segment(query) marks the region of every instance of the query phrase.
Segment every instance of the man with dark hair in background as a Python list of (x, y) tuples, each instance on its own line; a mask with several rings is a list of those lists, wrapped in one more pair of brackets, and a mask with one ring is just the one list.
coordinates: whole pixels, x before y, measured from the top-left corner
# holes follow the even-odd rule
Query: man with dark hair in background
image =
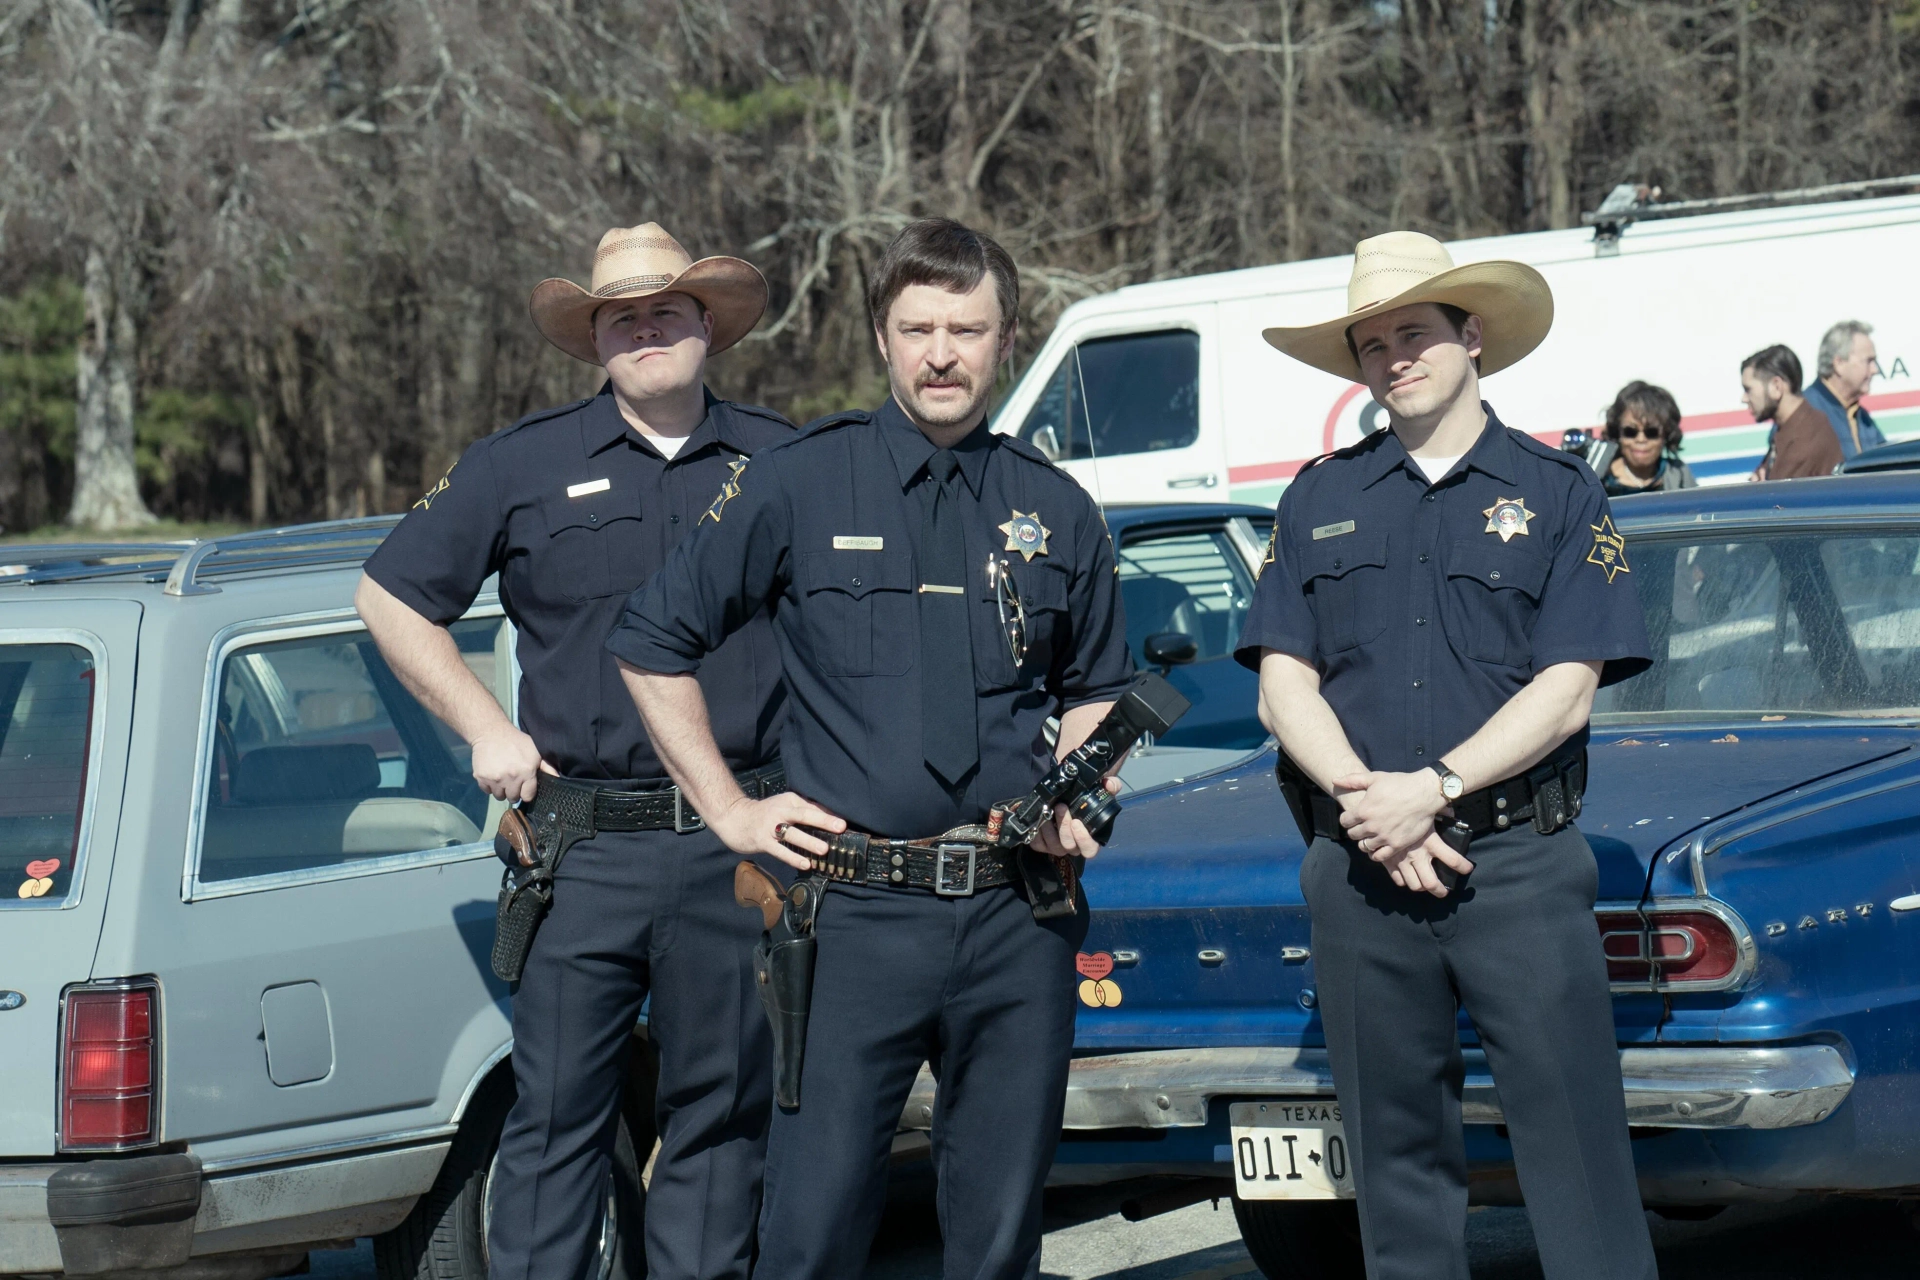
[(1741, 365), (1743, 399), (1756, 421), (1775, 422), (1767, 453), (1750, 479), (1763, 480), (1831, 475), (1843, 460), (1839, 443), (1825, 416), (1800, 394), (1801, 365), (1795, 355), (1787, 346), (1776, 344), (1748, 357)]
[(1843, 459), (1851, 459), (1862, 450), (1876, 448), (1887, 441), (1861, 402), (1877, 371), (1877, 351), (1871, 337), (1873, 327), (1858, 320), (1843, 320), (1830, 327), (1823, 336), (1817, 354), (1817, 380), (1807, 388), (1806, 401), (1827, 418), (1834, 432)]
[[(925, 1060), (940, 1081), (931, 1130), (947, 1276), (1010, 1280), (1036, 1275), (1041, 1241), (1041, 1194), (1060, 1133), (1075, 1013), (1074, 957), (1087, 931), (1087, 906), (1040, 920), (1021, 878), (1020, 851), (952, 844), (987, 821), (993, 804), (1021, 797), (1095, 729), (1132, 676), (1111, 544), (1090, 495), (1027, 443), (991, 431), (985, 419), (997, 368), (1012, 352), (1019, 295), (1013, 262), (993, 240), (949, 219), (927, 219), (904, 227), (877, 263), (868, 299), (877, 342), (890, 374), (891, 396), (879, 409), (828, 416), (789, 444), (757, 454), (705, 526), (629, 604), (608, 643), (670, 773), (720, 838), (737, 852), (771, 854), (829, 881), (812, 924), (817, 954), (797, 1107), (775, 1109), (756, 1273), (772, 1280), (840, 1280), (863, 1272), (884, 1197), (889, 1150), (913, 1080)], [(810, 811), (799, 816), (741, 794), (715, 748), (694, 673), (733, 628), (771, 603), (790, 699), (783, 751), (791, 786)], [(1058, 859), (1098, 851), (1084, 825), (1058, 808), (1032, 844)], [(1050, 752), (1043, 724), (1057, 714), (1060, 732)]]

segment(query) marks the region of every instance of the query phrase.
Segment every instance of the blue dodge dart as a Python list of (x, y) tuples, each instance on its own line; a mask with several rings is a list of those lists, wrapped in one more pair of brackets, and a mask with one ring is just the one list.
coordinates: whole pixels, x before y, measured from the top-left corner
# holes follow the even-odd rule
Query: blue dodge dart
[[(1588, 789), (1580, 822), (1600, 865), (1596, 936), (1608, 960), (1630, 1120), (1645, 1203), (1673, 1217), (1703, 1217), (1723, 1206), (1811, 1192), (1894, 1198), (1920, 1196), (1920, 547), (1920, 474), (1882, 473), (1634, 496), (1613, 506), (1653, 643), (1653, 668), (1597, 696)], [(1126, 598), (1138, 656), (1202, 695), (1182, 732), (1195, 758), (1239, 755), (1208, 770), (1176, 769), (1154, 786), (1138, 773), (1112, 844), (1087, 873), (1093, 921), (1076, 979), (1082, 1004), (1056, 1182), (1098, 1182), (1149, 1175), (1187, 1177), (1155, 1207), (1230, 1193), (1250, 1252), (1269, 1277), (1360, 1275), (1351, 1174), (1316, 1007), (1314, 960), (1298, 874), (1305, 849), (1274, 782), (1275, 751), (1252, 726), (1252, 679), (1230, 683), (1231, 635), (1212, 636), (1205, 624), (1238, 628), (1226, 598), (1149, 586)], [(1496, 1088), (1463, 1010), (1464, 1104), (1475, 1203), (1518, 1204), (1521, 1198)], [(1195, 519), (1250, 522), (1237, 536), (1266, 532), (1235, 508)], [(1122, 577), (1129, 578), (1127, 528), (1114, 518)], [(1176, 554), (1164, 543), (1143, 546), (1136, 560)]]

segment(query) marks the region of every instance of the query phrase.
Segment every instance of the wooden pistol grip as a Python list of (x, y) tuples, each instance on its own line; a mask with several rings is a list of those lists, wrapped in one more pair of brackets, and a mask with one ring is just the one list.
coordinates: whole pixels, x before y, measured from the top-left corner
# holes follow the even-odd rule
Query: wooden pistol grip
[(734, 879), (734, 893), (736, 901), (741, 907), (756, 908), (761, 912), (765, 929), (772, 930), (778, 922), (785, 905), (784, 892), (778, 882), (763, 869), (750, 861), (744, 860), (737, 864)]

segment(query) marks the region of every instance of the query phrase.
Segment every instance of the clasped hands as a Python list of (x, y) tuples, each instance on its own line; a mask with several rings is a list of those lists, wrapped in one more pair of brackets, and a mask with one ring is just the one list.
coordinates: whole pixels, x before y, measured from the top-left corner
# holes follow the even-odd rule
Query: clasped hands
[(1436, 831), (1435, 816), (1453, 816), (1440, 792), (1438, 774), (1427, 768), (1410, 773), (1357, 772), (1333, 779), (1333, 794), (1342, 807), (1340, 822), (1348, 837), (1373, 860), (1384, 865), (1396, 886), (1442, 898), (1450, 892), (1434, 871), (1436, 862), (1464, 876), (1473, 870), (1473, 863), (1443, 842)]

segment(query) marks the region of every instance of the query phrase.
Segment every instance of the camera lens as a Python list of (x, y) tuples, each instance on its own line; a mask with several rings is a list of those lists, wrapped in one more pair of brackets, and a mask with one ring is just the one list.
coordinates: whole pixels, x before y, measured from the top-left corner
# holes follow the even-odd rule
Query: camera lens
[(1121, 809), (1118, 799), (1101, 787), (1097, 786), (1076, 799), (1069, 808), (1070, 815), (1083, 823), (1095, 841), (1104, 845), (1110, 836), (1114, 822)]

